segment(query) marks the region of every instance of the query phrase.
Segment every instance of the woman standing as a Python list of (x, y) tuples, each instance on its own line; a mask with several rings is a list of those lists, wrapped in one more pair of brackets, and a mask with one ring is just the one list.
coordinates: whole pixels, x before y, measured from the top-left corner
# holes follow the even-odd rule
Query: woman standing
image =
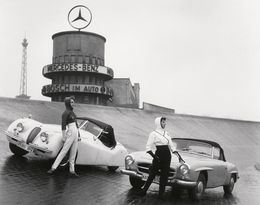
[(52, 169), (49, 169), (47, 173), (49, 174), (53, 174), (53, 173), (59, 165), (69, 150), (70, 150), (69, 157), (69, 165), (70, 175), (73, 176), (78, 176), (75, 171), (75, 160), (78, 147), (79, 136), (78, 135), (78, 127), (75, 114), (73, 111), (74, 101), (74, 97), (66, 97), (65, 100), (65, 104), (66, 110), (63, 112), (62, 117), (62, 121), (61, 125), (62, 129), (62, 135), (64, 144), (61, 150), (51, 168)]
[[(170, 166), (171, 158), (171, 152), (175, 152), (176, 148), (173, 144), (171, 138), (169, 134), (165, 129), (166, 123), (166, 118), (164, 117), (159, 117), (155, 119), (155, 127), (156, 129), (150, 133), (146, 146), (146, 152), (152, 156), (153, 158), (152, 166), (150, 168), (149, 172), (149, 176), (143, 188), (139, 193), (138, 191), (138, 195), (145, 195), (153, 180), (157, 174), (159, 169), (160, 169), (160, 177), (159, 194), (159, 198), (163, 198), (163, 196), (168, 178), (168, 174)], [(156, 149), (155, 153), (152, 151)]]

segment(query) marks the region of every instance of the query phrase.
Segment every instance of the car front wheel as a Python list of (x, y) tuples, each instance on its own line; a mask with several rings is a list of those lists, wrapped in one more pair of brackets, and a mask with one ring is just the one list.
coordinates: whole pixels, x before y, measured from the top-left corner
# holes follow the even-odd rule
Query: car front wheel
[(24, 150), (17, 146), (11, 143), (9, 143), (9, 147), (12, 153), (15, 155), (20, 157), (28, 153), (28, 151)]
[(195, 187), (190, 190), (189, 191), (189, 197), (193, 200), (197, 201), (201, 199), (203, 195), (205, 188), (206, 184), (206, 180), (204, 175), (202, 174), (200, 174)]
[(145, 183), (146, 182), (140, 179), (135, 177), (129, 176), (129, 178), (130, 184), (134, 187), (132, 188), (139, 189), (145, 184)]
[(233, 190), (235, 182), (235, 177), (233, 176), (231, 176), (230, 181), (228, 185), (223, 186), (224, 192), (226, 194), (231, 194)]

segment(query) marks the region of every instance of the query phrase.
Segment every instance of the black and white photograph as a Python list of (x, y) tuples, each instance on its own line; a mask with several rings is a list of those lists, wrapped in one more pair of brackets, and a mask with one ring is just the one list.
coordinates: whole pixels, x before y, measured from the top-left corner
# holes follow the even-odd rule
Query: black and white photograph
[(260, 2), (256, 0), (151, 0), (54, 0), (0, 0), (0, 55), (1, 59), (0, 78), (0, 204), (13, 205), (19, 204), (60, 205), (168, 205), (172, 204), (181, 205), (258, 205), (260, 201), (260, 14)]

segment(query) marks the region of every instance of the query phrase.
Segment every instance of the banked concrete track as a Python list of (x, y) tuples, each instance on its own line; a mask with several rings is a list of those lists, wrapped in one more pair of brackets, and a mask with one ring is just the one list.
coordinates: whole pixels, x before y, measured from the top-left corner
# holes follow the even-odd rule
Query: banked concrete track
[[(175, 137), (180, 137), (199, 138), (217, 141), (224, 148), (227, 160), (236, 164), (239, 169), (243, 169), (254, 166), (260, 163), (260, 122), (254, 122), (214, 118), (167, 113), (163, 111), (153, 111), (125, 108), (99, 106), (80, 104), (76, 104), (75, 111), (78, 116), (86, 116), (100, 120), (111, 124), (114, 128), (117, 140), (126, 146), (129, 152), (144, 149), (149, 132), (154, 129), (154, 118), (162, 115), (167, 117), (167, 130)], [(45, 123), (49, 123), (60, 124), (60, 120), (64, 107), (63, 103), (43, 101), (28, 100), (22, 100), (11, 98), (2, 98), (0, 100), (0, 129), (6, 129), (11, 122), (19, 117), (31, 115), (35, 119)], [(6, 140), (1, 133), (0, 142), (7, 144)]]

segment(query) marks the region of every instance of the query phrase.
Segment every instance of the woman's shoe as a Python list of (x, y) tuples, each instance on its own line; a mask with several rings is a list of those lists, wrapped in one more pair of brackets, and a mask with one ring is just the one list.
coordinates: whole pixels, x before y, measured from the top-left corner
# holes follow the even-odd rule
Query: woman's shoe
[(75, 172), (70, 172), (69, 176), (72, 177), (79, 177), (79, 175)]
[(50, 175), (54, 174), (55, 170), (56, 169), (50, 168), (47, 172), (47, 174), (51, 174)]

